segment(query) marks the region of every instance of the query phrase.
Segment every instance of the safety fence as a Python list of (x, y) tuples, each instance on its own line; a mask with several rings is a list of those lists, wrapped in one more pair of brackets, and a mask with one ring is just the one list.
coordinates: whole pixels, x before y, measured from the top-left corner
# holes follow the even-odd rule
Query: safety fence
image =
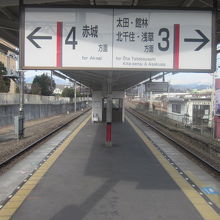
[(209, 138), (213, 138), (214, 137), (213, 130), (214, 124), (214, 120), (212, 119), (196, 118), (196, 119), (191, 116), (185, 114), (185, 115), (173, 113), (169, 113), (161, 109), (150, 109), (143, 103), (134, 103), (131, 102), (127, 103), (127, 107), (131, 107), (135, 109), (153, 119), (163, 124), (171, 127), (175, 127), (179, 129), (184, 129), (187, 131), (192, 132), (196, 134), (201, 134), (199, 135), (205, 136)]

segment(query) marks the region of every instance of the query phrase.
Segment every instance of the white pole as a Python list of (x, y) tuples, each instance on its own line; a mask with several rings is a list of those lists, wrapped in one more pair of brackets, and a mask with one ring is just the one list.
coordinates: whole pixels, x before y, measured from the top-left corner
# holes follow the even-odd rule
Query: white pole
[(76, 100), (76, 81), (74, 84), (74, 112), (76, 112), (76, 103), (77, 105)]

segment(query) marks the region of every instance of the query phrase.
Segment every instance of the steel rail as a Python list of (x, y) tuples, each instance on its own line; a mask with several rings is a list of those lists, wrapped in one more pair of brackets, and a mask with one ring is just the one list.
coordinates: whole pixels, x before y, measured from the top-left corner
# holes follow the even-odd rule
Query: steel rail
[(89, 108), (70, 120), (64, 124), (58, 127), (42, 137), (30, 144), (23, 149), (19, 151), (2, 162), (0, 164), (0, 169), (4, 167), (11, 162), (31, 149), (35, 146), (51, 136), (52, 135), (57, 132), (63, 128), (67, 126), (75, 120), (87, 112), (91, 110), (91, 108)]
[(198, 160), (207, 166), (212, 169), (219, 174), (220, 172), (220, 170), (212, 164), (192, 151), (188, 149), (183, 145), (179, 143), (174, 139), (169, 136), (159, 129), (154, 126), (148, 122), (146, 120), (147, 116), (139, 112), (138, 111), (131, 108), (125, 108), (127, 109), (125, 110), (131, 114), (136, 117), (144, 123), (146, 124), (158, 133), (173, 143), (179, 147), (183, 150), (185, 151)]

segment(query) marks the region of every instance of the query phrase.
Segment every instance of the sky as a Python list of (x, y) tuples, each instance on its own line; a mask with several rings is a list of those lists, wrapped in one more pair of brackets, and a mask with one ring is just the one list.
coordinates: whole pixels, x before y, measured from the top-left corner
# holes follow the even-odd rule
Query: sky
[[(25, 72), (25, 76), (26, 82), (29, 82), (29, 79), (27, 78), (32, 78), (33, 80), (34, 76), (38, 75), (42, 75), (44, 73), (48, 74), (50, 77), (51, 73), (50, 71), (45, 71), (47, 70), (43, 71), (41, 70), (37, 71), (39, 70), (33, 71), (34, 70), (30, 70)], [(64, 80), (58, 77), (53, 75), (53, 79), (54, 78), (56, 83), (59, 84), (68, 85), (72, 84), (68, 81), (70, 80)]]
[(165, 81), (166, 81), (174, 85), (177, 84), (206, 84), (211, 85), (213, 80), (213, 78), (212, 74), (208, 73), (178, 73), (174, 75), (171, 74), (167, 75), (166, 74)]

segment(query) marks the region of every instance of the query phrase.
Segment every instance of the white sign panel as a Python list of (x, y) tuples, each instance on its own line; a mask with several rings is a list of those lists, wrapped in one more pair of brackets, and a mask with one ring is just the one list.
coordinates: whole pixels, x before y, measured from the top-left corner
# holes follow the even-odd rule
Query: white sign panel
[(67, 69), (134, 69), (188, 71), (190, 70), (201, 71), (212, 70), (212, 15), (212, 11), (185, 11), (163, 10), (127, 9), (75, 8), (25, 8), (24, 17), (24, 43), (23, 48), (24, 54), (23, 65), (24, 69), (32, 68)]
[(74, 67), (96, 67), (101, 68), (105, 67), (112, 68), (112, 11), (108, 9), (104, 9), (101, 11), (97, 9), (77, 9), (67, 8), (63, 9), (33, 8), (25, 8), (25, 57), (24, 62), (25, 66), (42, 67), (53, 67), (60, 68), (65, 67), (69, 68)]
[(168, 82), (146, 82), (145, 85), (145, 91), (148, 92), (168, 92)]

